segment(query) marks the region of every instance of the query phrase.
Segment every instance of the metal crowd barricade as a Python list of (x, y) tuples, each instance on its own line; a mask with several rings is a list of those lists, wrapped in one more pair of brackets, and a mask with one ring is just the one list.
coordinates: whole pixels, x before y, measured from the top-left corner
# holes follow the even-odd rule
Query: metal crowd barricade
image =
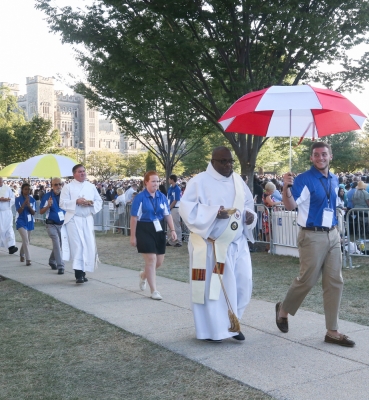
[(271, 243), (272, 241), (271, 251), (273, 254), (284, 255), (289, 255), (298, 257), (297, 238), (299, 232), (299, 228), (297, 224), (297, 211), (287, 211), (284, 206), (279, 205), (269, 209), (271, 216)]
[[(271, 216), (269, 220), (271, 223), (270, 229), (271, 233), (271, 253), (281, 255), (293, 255), (291, 256), (299, 257), (297, 242), (298, 233), (300, 229), (297, 223), (297, 211), (288, 211), (281, 205), (268, 210)], [(344, 238), (346, 230), (345, 213), (343, 210), (338, 208), (337, 213), (338, 227), (341, 237)], [(346, 249), (344, 245), (342, 247), (343, 255), (342, 259), (343, 267), (346, 267)], [(361, 236), (367, 232), (369, 237), (369, 230), (367, 227), (365, 232), (363, 229)]]
[(344, 235), (344, 254), (345, 264), (347, 259), (349, 264), (349, 268), (353, 268), (352, 261), (352, 257), (368, 257), (369, 251), (367, 250), (369, 241), (369, 208), (352, 208), (346, 214), (346, 220), (345, 224), (346, 230), (346, 235)]
[(182, 232), (182, 242), (188, 243), (189, 239), (190, 231), (186, 225), (181, 218), (180, 220)]
[(269, 243), (271, 251), (272, 252), (273, 243), (272, 242), (272, 237), (273, 236), (269, 235), (269, 239), (268, 241), (266, 235), (263, 231), (263, 215), (268, 215), (268, 219), (270, 217), (270, 213), (268, 208), (263, 204), (255, 204), (254, 206), (254, 210), (257, 215), (257, 220), (258, 218), (256, 225), (253, 230), (253, 234), (254, 242), (257, 243), (262, 243), (267, 244)]

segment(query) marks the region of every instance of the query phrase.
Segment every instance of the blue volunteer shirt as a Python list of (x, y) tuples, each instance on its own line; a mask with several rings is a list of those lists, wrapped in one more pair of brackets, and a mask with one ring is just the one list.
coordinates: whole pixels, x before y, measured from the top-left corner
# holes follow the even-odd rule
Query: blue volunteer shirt
[(175, 204), (174, 208), (179, 208), (179, 204), (181, 197), (181, 191), (178, 185), (175, 185), (174, 188), (171, 184), (170, 186), (167, 194), (169, 205), (175, 200), (177, 201), (176, 206)]
[(292, 194), (298, 206), (298, 216), (297, 221), (300, 226), (305, 227), (322, 227), (322, 221), (323, 211), (325, 208), (329, 208), (333, 210), (333, 217), (332, 226), (337, 225), (336, 210), (336, 202), (338, 190), (338, 178), (330, 172), (327, 178), (318, 170), (313, 165), (309, 170), (297, 176), (291, 189)]
[(168, 202), (167, 198), (159, 191), (155, 191), (154, 199), (150, 194), (145, 188), (144, 190), (136, 195), (132, 203), (131, 210), (131, 216), (134, 216), (138, 218), (138, 221), (151, 222), (157, 219), (162, 220), (165, 216), (170, 214)]
[(47, 193), (43, 196), (41, 200), (41, 204), (40, 208), (44, 208), (47, 204), (50, 197), (52, 197), (53, 201), (52, 205), (46, 213), (46, 218), (51, 220), (55, 222), (55, 224), (60, 225), (62, 225), (64, 221), (64, 217), (61, 221), (59, 214), (57, 213), (62, 212), (64, 216), (65, 214), (67, 212), (59, 207), (60, 195), (55, 195), (55, 194), (51, 189), (51, 191)]
[[(16, 229), (23, 228), (29, 231), (34, 230), (34, 218), (33, 216), (29, 211), (28, 207), (25, 207), (22, 213), (18, 214), (18, 216), (16, 220)], [(25, 196), (21, 195), (15, 199), (15, 207), (17, 211), (20, 207), (21, 207), (25, 200)], [(30, 204), (33, 210), (36, 211), (36, 202), (34, 198), (30, 196), (29, 195), (30, 200)]]

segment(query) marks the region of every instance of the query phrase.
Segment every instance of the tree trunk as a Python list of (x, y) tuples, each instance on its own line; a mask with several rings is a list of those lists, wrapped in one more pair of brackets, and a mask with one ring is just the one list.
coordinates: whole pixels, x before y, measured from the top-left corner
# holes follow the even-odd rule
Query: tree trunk
[(241, 169), (241, 174), (248, 176), (248, 186), (253, 194), (253, 178), (256, 162), (257, 155), (262, 144), (264, 138), (259, 136), (252, 135), (248, 135), (240, 134), (237, 142), (230, 140), (231, 138), (226, 136), (232, 145), (233, 148), (240, 163)]

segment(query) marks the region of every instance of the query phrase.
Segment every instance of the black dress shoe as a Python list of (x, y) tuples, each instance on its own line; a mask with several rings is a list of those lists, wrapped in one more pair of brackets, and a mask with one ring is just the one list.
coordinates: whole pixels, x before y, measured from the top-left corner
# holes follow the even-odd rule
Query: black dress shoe
[(81, 278), (76, 279), (76, 283), (79, 284), (86, 282), (85, 281), (83, 277), (79, 277)]
[(241, 341), (245, 340), (245, 337), (241, 331), (240, 331), (238, 335), (231, 337), (236, 340)]
[(287, 333), (289, 329), (288, 324), (288, 318), (280, 317), (279, 316), (279, 311), (281, 306), (281, 302), (278, 302), (275, 307), (276, 313), (276, 324), (280, 331), (284, 333)]
[(13, 254), (18, 251), (18, 248), (14, 246), (12, 246), (8, 248), (9, 252), (9, 254)]
[(88, 280), (86, 276), (86, 274), (87, 273), (83, 272), (83, 276), (84, 282), (88, 282)]
[(353, 347), (355, 346), (355, 342), (352, 340), (346, 335), (340, 334), (339, 337), (333, 337), (327, 334), (326, 333), (325, 340), (323, 340), (327, 343), (335, 344), (346, 347)]
[(60, 275), (64, 274), (64, 269), (60, 268), (58, 270), (58, 274)]
[(56, 265), (49, 263), (49, 267), (50, 266), (52, 270), (57, 270), (58, 269)]
[(173, 246), (168, 242), (166, 242), (166, 246)]
[(208, 339), (204, 339), (204, 341), (212, 343), (222, 343), (222, 340), (218, 340)]

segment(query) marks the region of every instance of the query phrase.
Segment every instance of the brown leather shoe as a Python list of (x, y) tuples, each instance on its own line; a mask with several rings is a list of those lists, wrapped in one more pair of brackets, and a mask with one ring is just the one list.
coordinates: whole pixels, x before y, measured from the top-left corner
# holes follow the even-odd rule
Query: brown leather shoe
[(276, 313), (276, 324), (280, 331), (284, 333), (287, 333), (289, 329), (288, 326), (288, 318), (280, 317), (278, 316), (281, 305), (281, 302), (278, 302), (275, 307)]
[(355, 342), (348, 338), (350, 337), (347, 336), (342, 334), (341, 333), (339, 337), (334, 337), (327, 334), (326, 335), (324, 341), (327, 343), (335, 344), (346, 347), (353, 347), (355, 346)]
[(25, 262), (25, 257), (24, 256), (20, 256), (20, 262)]

